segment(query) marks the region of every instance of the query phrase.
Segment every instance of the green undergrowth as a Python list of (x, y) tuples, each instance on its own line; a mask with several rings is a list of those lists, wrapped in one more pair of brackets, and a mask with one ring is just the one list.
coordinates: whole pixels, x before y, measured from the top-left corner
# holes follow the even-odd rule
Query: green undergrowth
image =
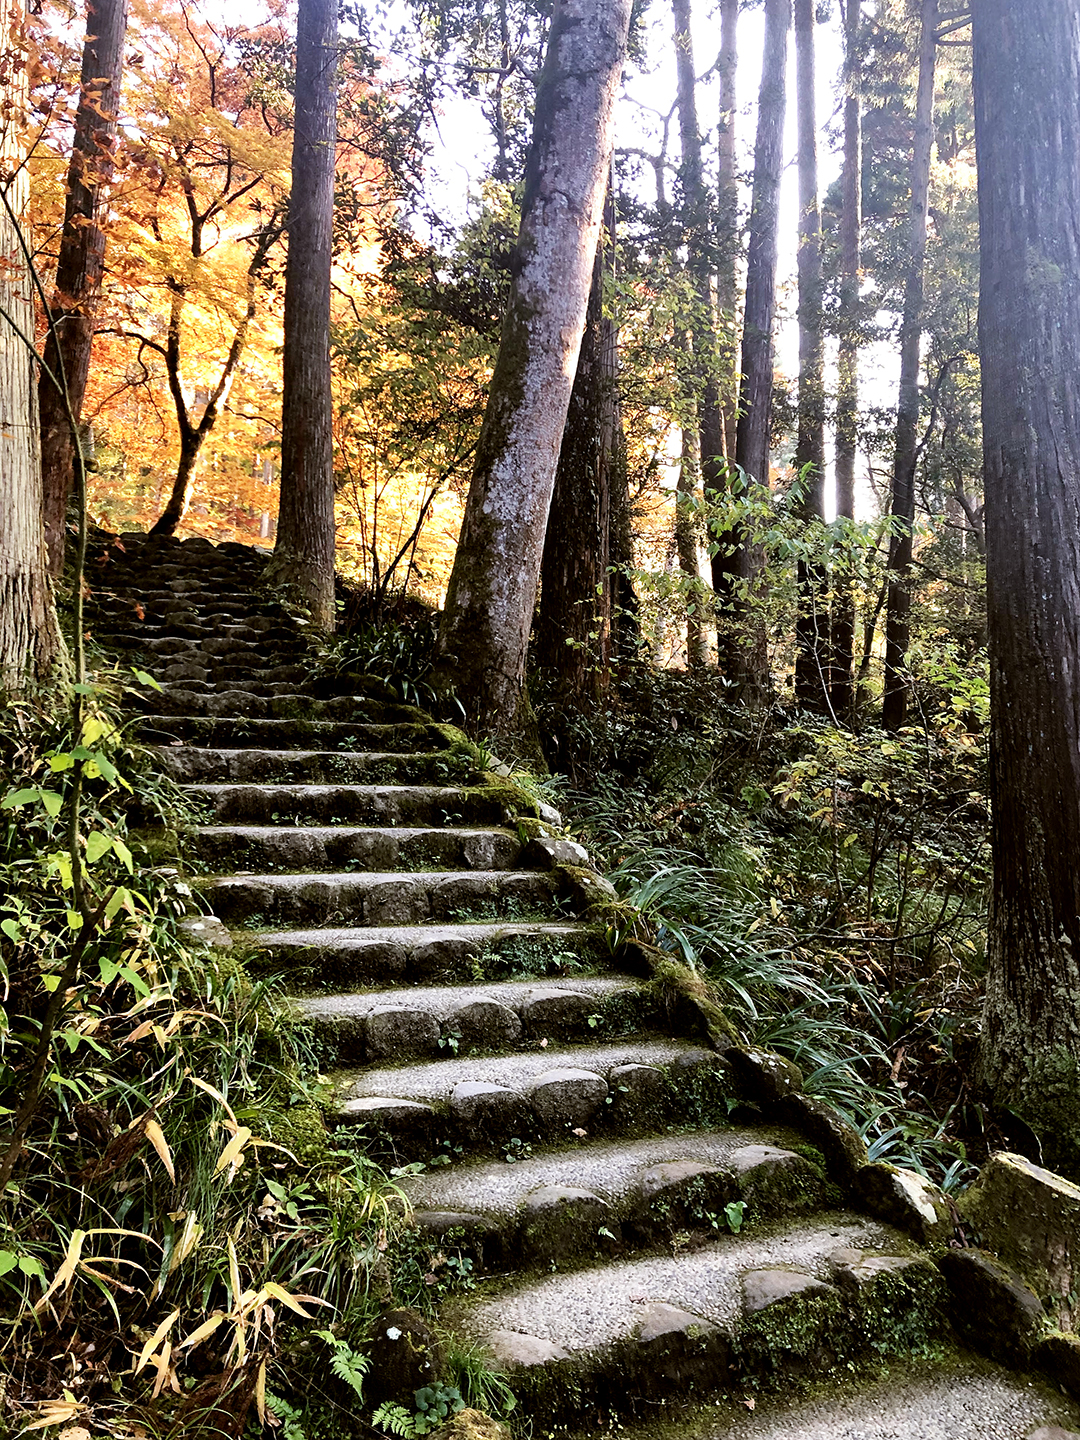
[[(170, 831), (192, 823), (180, 791), (160, 775), (124, 719), (125, 679), (101, 673), (83, 692), (77, 735), (64, 705), (11, 703), (0, 721), (0, 1162), (12, 1165), (0, 1203), (0, 1435), (33, 1428), (118, 1437), (239, 1436), (274, 1423), (291, 1440), (370, 1433), (370, 1405), (361, 1413), (370, 1327), (408, 1270), (409, 1207), (397, 1179), (370, 1161), (363, 1147), (336, 1149), (323, 1124), (318, 1066), (307, 1029), (293, 1022), (271, 975), (252, 976), (237, 953), (193, 948), (182, 923), (195, 901), (176, 869), (160, 866), (140, 838), (149, 818)], [(438, 1381), (469, 1395), (496, 1384), (471, 1355)]]
[(615, 945), (629, 935), (636, 916), (645, 921), (658, 945), (687, 966), (743, 1039), (778, 1051), (801, 1066), (809, 1092), (833, 1104), (859, 1127), (873, 1158), (913, 1168), (950, 1188), (965, 1183), (993, 1137), (968, 1081), (984, 960), (988, 855), (985, 744), (972, 729), (973, 694), (944, 695), (922, 724), (893, 737), (867, 726), (856, 732), (778, 707), (751, 708), (733, 700), (715, 673), (658, 672), (642, 666), (613, 690), (606, 708), (586, 715), (537, 704), (541, 724), (573, 772), (561, 779), (556, 803), (627, 904), (626, 918), (612, 927)]

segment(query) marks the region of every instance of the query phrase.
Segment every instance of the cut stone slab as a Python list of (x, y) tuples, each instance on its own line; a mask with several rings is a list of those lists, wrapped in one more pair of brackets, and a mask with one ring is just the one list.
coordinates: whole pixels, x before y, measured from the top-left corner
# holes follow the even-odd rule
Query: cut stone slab
[(1033, 1358), (1036, 1366), (1075, 1400), (1080, 1400), (1080, 1338), (1076, 1334), (1053, 1331), (1038, 1344)]
[(1016, 1154), (1001, 1153), (990, 1156), (975, 1182), (961, 1198), (957, 1207), (979, 1233), (982, 1245), (1015, 1270), (1044, 1298), (1048, 1297), (1051, 1319), (1061, 1330), (1076, 1330), (1080, 1321), (1080, 1197), (1080, 1186)]
[(542, 1126), (553, 1131), (559, 1128), (588, 1127), (593, 1123), (608, 1096), (608, 1084), (604, 1077), (592, 1071), (564, 1066), (547, 1070), (530, 1082), (527, 1092), (531, 1104)]
[(726, 1378), (730, 1352), (730, 1339), (721, 1328), (693, 1313), (663, 1302), (654, 1302), (646, 1306), (633, 1339), (621, 1347), (629, 1389), (642, 1398), (661, 1399), (697, 1388), (707, 1391), (718, 1387)]
[(942, 1191), (926, 1178), (911, 1171), (876, 1161), (862, 1167), (855, 1175), (855, 1192), (871, 1212), (881, 1218), (906, 1230), (924, 1245), (945, 1244), (953, 1234), (954, 1226), (949, 1205)]
[(213, 915), (185, 917), (178, 922), (177, 931), (188, 941), (199, 946), (212, 949), (229, 949), (233, 944), (233, 937), (223, 922)]
[(816, 1295), (839, 1294), (835, 1287), (811, 1274), (797, 1269), (770, 1268), (750, 1271), (743, 1276), (744, 1311), (748, 1315), (755, 1315), (774, 1305), (797, 1298), (801, 1299)]
[(440, 1038), (439, 1022), (429, 1011), (412, 1006), (377, 1006), (367, 1013), (364, 1031), (368, 1055), (377, 1058), (390, 1058), (436, 1053)]
[(737, 1179), (740, 1193), (754, 1218), (782, 1213), (789, 1214), (813, 1210), (824, 1206), (827, 1188), (826, 1179), (815, 1165), (796, 1153), (763, 1145), (751, 1145), (732, 1153), (729, 1163)]
[(486, 1337), (487, 1348), (498, 1366), (519, 1371), (539, 1366), (548, 1366), (570, 1360), (570, 1354), (555, 1343), (543, 1338), (516, 1331), (496, 1331)]
[(525, 1096), (509, 1088), (485, 1081), (472, 1081), (466, 1080), (456, 1085), (450, 1100), (451, 1111), (470, 1131), (474, 1139), (493, 1140), (526, 1127), (530, 1118), (530, 1107)]
[(619, 1240), (619, 1224), (606, 1200), (594, 1192), (580, 1187), (545, 1185), (530, 1194), (523, 1203), (521, 1219), (521, 1244), (526, 1258), (533, 1263), (561, 1263), (566, 1261), (591, 1259), (610, 1250)]
[(1021, 1366), (1047, 1327), (1046, 1315), (1037, 1295), (1018, 1275), (989, 1253), (976, 1249), (954, 1250), (941, 1256), (938, 1262), (953, 1295), (953, 1317), (958, 1329), (978, 1348), (994, 1358), (1015, 1366)]
[(371, 871), (452, 869), (462, 867), (483, 871), (506, 870), (516, 863), (521, 849), (519, 839), (508, 831), (454, 828), (365, 827), (342, 825), (236, 825), (200, 827), (190, 844), (191, 851), (209, 866), (220, 869), (227, 864), (268, 866), (284, 869), (364, 868)]

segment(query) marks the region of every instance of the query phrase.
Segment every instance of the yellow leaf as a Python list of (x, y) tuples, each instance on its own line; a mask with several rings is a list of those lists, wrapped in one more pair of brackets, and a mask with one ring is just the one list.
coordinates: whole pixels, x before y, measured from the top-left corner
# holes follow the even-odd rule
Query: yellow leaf
[(170, 1150), (160, 1125), (157, 1121), (151, 1118), (145, 1124), (145, 1134), (161, 1160), (168, 1174), (171, 1181), (175, 1182), (175, 1172)]
[(239, 1126), (236, 1133), (227, 1144), (218, 1160), (215, 1173), (218, 1173), (237, 1162), (246, 1144), (251, 1138), (252, 1132), (248, 1127)]
[(167, 1334), (180, 1315), (181, 1311), (177, 1309), (161, 1323), (151, 1337), (145, 1344), (132, 1373), (136, 1376), (145, 1367), (158, 1345)]
[(205, 1321), (194, 1331), (180, 1342), (179, 1348), (193, 1348), (214, 1333), (226, 1318), (226, 1313), (217, 1310), (209, 1319)]
[(266, 1361), (264, 1358), (258, 1369), (255, 1393), (255, 1400), (259, 1422), (266, 1425), (266, 1406), (265, 1402), (266, 1386)]
[(242, 1291), (236, 1249), (234, 1241), (230, 1235), (227, 1240), (227, 1248), (230, 1280), (234, 1307), (239, 1309), (242, 1303)]
[(170, 1375), (172, 1346), (170, 1342), (166, 1340), (161, 1352), (157, 1358), (156, 1377), (152, 1397), (156, 1399), (159, 1395)]
[(198, 1221), (196, 1212), (192, 1211), (188, 1214), (183, 1230), (170, 1259), (169, 1269), (170, 1273), (190, 1255), (198, 1246), (202, 1238), (203, 1228)]
[(192, 1075), (188, 1077), (193, 1085), (202, 1090), (220, 1103), (228, 1115), (234, 1129), (238, 1127), (235, 1115), (224, 1096), (220, 1091), (198, 1077)]
[(43, 1309), (53, 1295), (59, 1290), (68, 1286), (73, 1279), (81, 1257), (82, 1248), (88, 1233), (80, 1229), (76, 1229), (70, 1238), (64, 1259), (51, 1284), (34, 1308), (36, 1313)]
[(278, 1300), (303, 1318), (311, 1318), (310, 1313), (303, 1308), (296, 1297), (292, 1295), (277, 1282), (267, 1281), (264, 1288), (267, 1295)]

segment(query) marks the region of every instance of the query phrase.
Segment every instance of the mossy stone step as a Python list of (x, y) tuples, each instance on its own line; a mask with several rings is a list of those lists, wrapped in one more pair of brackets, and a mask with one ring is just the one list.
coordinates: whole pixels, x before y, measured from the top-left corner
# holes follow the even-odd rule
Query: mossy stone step
[(237, 823), (260, 824), (275, 823), (407, 826), (442, 828), (451, 824), (502, 824), (507, 816), (499, 795), (447, 786), (284, 785), (220, 784), (184, 787), (186, 794), (219, 824)]
[(556, 880), (548, 873), (496, 870), (411, 873), (384, 872), (301, 874), (261, 874), (228, 876), (197, 882), (215, 914), (228, 924), (250, 922), (257, 917), (265, 924), (310, 925), (341, 923), (378, 926), (440, 923), (456, 919), (513, 918), (540, 911), (551, 913), (556, 893)]
[(331, 986), (372, 985), (402, 978), (414, 983), (434, 981), (453, 983), (469, 978), (527, 974), (534, 977), (555, 971), (571, 980), (586, 967), (602, 965), (608, 957), (603, 937), (586, 925), (554, 922), (476, 922), (437, 925), (310, 929), (299, 929), (255, 935), (253, 961), (288, 975), (290, 986), (322, 991)]
[(655, 1027), (660, 1019), (658, 1001), (647, 988), (619, 976), (573, 978), (433, 987), (415, 986), (292, 999), (296, 1014), (310, 1022), (334, 1063), (342, 1065), (459, 1055), (468, 1056), (523, 1048), (534, 1049), (539, 1041), (566, 1043), (595, 1036), (628, 1034)]
[(364, 695), (343, 695), (324, 700), (310, 698), (293, 690), (286, 694), (261, 695), (254, 690), (239, 687), (205, 693), (197, 689), (177, 686), (139, 699), (146, 708), (154, 707), (158, 713), (182, 716), (238, 716), (248, 718), (290, 718), (371, 720), (386, 723), (415, 722), (429, 718), (414, 707), (374, 700)]
[(172, 745), (178, 742), (228, 750), (256, 747), (262, 750), (311, 750), (314, 742), (321, 751), (343, 750), (409, 754), (449, 748), (452, 742), (450, 733), (445, 727), (432, 723), (375, 724), (368, 722), (289, 719), (249, 719), (244, 717), (164, 716), (151, 714), (143, 717), (138, 733), (144, 740)]
[[(165, 746), (159, 751), (163, 768), (170, 777), (181, 782), (208, 783), (333, 784), (390, 784), (397, 782), (440, 785), (452, 780), (464, 780), (473, 773), (473, 761), (445, 750), (428, 752), (276, 750), (182, 746)], [(167, 717), (154, 716), (156, 729), (167, 723)], [(347, 727), (355, 736), (362, 721)], [(289, 723), (306, 724), (304, 719)]]
[(783, 1385), (798, 1376), (818, 1378), (865, 1354), (885, 1355), (926, 1351), (945, 1330), (945, 1288), (938, 1269), (898, 1231), (847, 1212), (830, 1212), (799, 1221), (782, 1220), (715, 1241), (692, 1253), (636, 1258), (552, 1276), (458, 1304), (448, 1318), (456, 1331), (483, 1347), (502, 1368), (528, 1411), (581, 1431), (619, 1414), (650, 1412), (657, 1400), (704, 1394), (742, 1383)]
[(381, 1135), (397, 1155), (425, 1161), (441, 1146), (447, 1155), (603, 1134), (628, 1133), (662, 1124), (698, 1125), (717, 1122), (735, 1097), (730, 1077), (716, 1055), (688, 1042), (640, 1035), (619, 1041), (554, 1049), (540, 1038), (531, 1052), (483, 1058), (456, 1058), (341, 1074), (335, 1080), (337, 1122), (363, 1125), (372, 1134)]
[(519, 860), (523, 847), (518, 835), (507, 830), (452, 827), (379, 827), (298, 825), (278, 824), (265, 825), (202, 826), (183, 846), (186, 854), (219, 871), (227, 867), (324, 871), (337, 867), (347, 870), (389, 871), (458, 870), (509, 871)]

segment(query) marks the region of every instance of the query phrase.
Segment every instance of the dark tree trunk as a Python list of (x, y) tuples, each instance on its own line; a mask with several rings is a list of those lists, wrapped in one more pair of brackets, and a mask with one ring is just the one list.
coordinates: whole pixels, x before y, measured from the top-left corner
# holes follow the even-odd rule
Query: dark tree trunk
[[(859, 83), (859, 47), (861, 0), (846, 0), (845, 25), (845, 74), (844, 133), (840, 225), (841, 269), (838, 365), (835, 440), (836, 511), (839, 519), (853, 520), (855, 511), (855, 470), (858, 435), (858, 359), (860, 322), (861, 182), (862, 146)], [(835, 716), (846, 723), (852, 721), (855, 624), (854, 592), (849, 577), (841, 574), (835, 578), (831, 630), (831, 703)]]
[(997, 1103), (1018, 1113), (1045, 1137), (1047, 1160), (1076, 1173), (1080, 1165), (1080, 6), (1076, 0), (975, 0), (972, 6), (981, 247), (979, 342), (982, 367), (991, 706), (991, 782), (994, 871), (986, 1005), (978, 1065), (980, 1079)]
[(737, 422), (736, 336), (737, 332), (739, 231), (738, 216), (739, 197), (736, 164), (736, 87), (738, 0), (721, 0), (721, 48), (718, 65), (720, 92), (718, 136), (718, 213), (716, 293), (719, 327), (719, 355), (724, 454), (729, 462), (734, 460)]
[(898, 528), (888, 554), (889, 586), (886, 613), (886, 645), (882, 720), (886, 730), (897, 731), (905, 722), (911, 684), (906, 664), (910, 633), (910, 580), (915, 510), (915, 477), (918, 450), (919, 388), (929, 181), (933, 139), (933, 110), (938, 0), (922, 0), (919, 68), (911, 178), (910, 245), (901, 332), (901, 370), (897, 416), (891, 514)]
[(583, 706), (598, 702), (607, 687), (611, 652), (612, 593), (610, 568), (612, 469), (618, 462), (616, 349), (613, 322), (603, 314), (604, 246), (598, 246), (581, 349), (561, 444), (542, 559), (540, 591), (529, 662), (549, 674), (562, 701)]
[[(101, 216), (112, 172), (127, 17), (127, 0), (89, 0), (82, 60), (80, 97), (76, 114), (54, 295), (51, 305), (53, 329), (47, 334), (44, 353), (47, 369), (65, 378), (72, 412), (77, 420), (81, 413), (90, 364), (94, 313), (102, 281), (106, 243)], [(63, 569), (66, 539), (66, 516), (73, 472), (72, 436), (62, 397), (44, 370), (39, 379), (43, 512), (49, 569), (54, 577)]]
[[(799, 305), (799, 373), (796, 469), (802, 492), (801, 509), (810, 548), (820, 541), (824, 510), (824, 359), (820, 208), (819, 204), (815, 88), (815, 0), (795, 0), (798, 129), (799, 221), (798, 277)], [(799, 560), (797, 580), (798, 604), (795, 692), (797, 703), (816, 711), (827, 711), (828, 620), (827, 581), (822, 564), (811, 556)]]
[(337, 0), (300, 0), (297, 39), (296, 96), (284, 306), (282, 453), (278, 523), (275, 547), (266, 572), (269, 583), (293, 589), (318, 631), (332, 632), (335, 621), (334, 568), (335, 542), (331, 376), (329, 327), (333, 206), (336, 151), (337, 69)]
[[(741, 359), (741, 378), (735, 461), (751, 481), (768, 486), (773, 374), (773, 332), (775, 308), (780, 183), (782, 174), (786, 81), (787, 40), (791, 22), (791, 0), (766, 0), (765, 34), (754, 162)], [(730, 676), (752, 690), (765, 690), (768, 680), (764, 628), (746, 604), (760, 573), (760, 562), (748, 537), (741, 531), (718, 538), (718, 548), (713, 560), (713, 586), (741, 630), (726, 648), (726, 667)]]
[(455, 686), (471, 727), (507, 737), (519, 733), (525, 658), (557, 462), (584, 325), (612, 151), (614, 99), (625, 55), (631, 0), (557, 0), (552, 16), (546, 61), (538, 90), (512, 285), (441, 627), (436, 683)]
[(682, 429), (681, 460), (676, 492), (675, 531), (676, 554), (680, 570), (687, 582), (686, 631), (687, 666), (691, 669), (699, 669), (705, 666), (708, 658), (706, 637), (702, 617), (702, 589), (699, 565), (699, 541), (695, 502), (700, 471), (699, 431), (689, 426)]

